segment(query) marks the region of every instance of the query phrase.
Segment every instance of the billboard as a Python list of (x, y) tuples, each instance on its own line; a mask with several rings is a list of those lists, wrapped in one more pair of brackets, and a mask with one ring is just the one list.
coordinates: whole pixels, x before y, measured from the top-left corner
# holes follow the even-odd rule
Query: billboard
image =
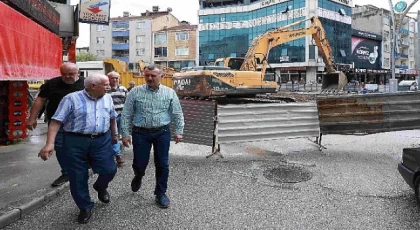
[(104, 24), (108, 25), (109, 24), (110, 14), (110, 0), (80, 0), (79, 21), (80, 22), (91, 24)]
[(381, 51), (380, 50), (381, 46), (380, 41), (359, 37), (352, 36), (352, 59), (354, 63), (354, 67), (356, 68), (377, 69), (381, 69), (380, 62), (380, 55)]

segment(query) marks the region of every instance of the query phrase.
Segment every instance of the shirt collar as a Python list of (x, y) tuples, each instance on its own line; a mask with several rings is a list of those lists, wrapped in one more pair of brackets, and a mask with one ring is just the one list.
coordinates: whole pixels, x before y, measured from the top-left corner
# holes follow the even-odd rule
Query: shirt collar
[(86, 90), (85, 88), (83, 91), (83, 92), (85, 96), (91, 100), (95, 100), (94, 101), (101, 99), (103, 96), (96, 98), (96, 99), (91, 97)]
[(146, 89), (151, 91), (155, 91), (153, 92), (157, 91), (155, 92), (159, 91), (161, 83), (159, 83), (158, 88), (156, 90), (148, 86), (150, 85), (146, 84)]

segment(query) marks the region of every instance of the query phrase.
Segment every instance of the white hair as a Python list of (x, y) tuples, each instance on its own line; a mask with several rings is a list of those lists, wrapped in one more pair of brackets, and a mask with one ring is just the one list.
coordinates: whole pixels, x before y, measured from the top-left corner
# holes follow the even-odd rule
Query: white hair
[(107, 76), (109, 77), (113, 76), (117, 76), (120, 77), (120, 74), (119, 73), (115, 71), (112, 71), (108, 73)]
[(103, 74), (98, 73), (94, 73), (90, 75), (84, 80), (84, 86), (85, 88), (89, 88), (92, 84), (96, 84), (96, 85), (100, 83), (101, 81), (101, 79), (107, 79), (107, 76)]

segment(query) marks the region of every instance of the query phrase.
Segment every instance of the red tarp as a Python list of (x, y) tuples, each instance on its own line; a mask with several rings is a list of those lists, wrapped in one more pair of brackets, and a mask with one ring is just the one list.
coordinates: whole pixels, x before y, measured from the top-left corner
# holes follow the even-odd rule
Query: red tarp
[(0, 80), (24, 80), (49, 79), (60, 75), (59, 71), (59, 67), (62, 62), (62, 45), (60, 37), (49, 31), (0, 1)]

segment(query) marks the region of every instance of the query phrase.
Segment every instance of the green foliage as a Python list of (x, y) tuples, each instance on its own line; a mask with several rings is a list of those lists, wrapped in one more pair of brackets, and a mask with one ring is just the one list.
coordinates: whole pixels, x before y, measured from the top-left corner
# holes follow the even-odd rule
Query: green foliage
[(76, 61), (78, 62), (95, 61), (97, 60), (96, 56), (91, 53), (87, 52), (80, 52), (82, 53), (78, 53), (76, 57)]

